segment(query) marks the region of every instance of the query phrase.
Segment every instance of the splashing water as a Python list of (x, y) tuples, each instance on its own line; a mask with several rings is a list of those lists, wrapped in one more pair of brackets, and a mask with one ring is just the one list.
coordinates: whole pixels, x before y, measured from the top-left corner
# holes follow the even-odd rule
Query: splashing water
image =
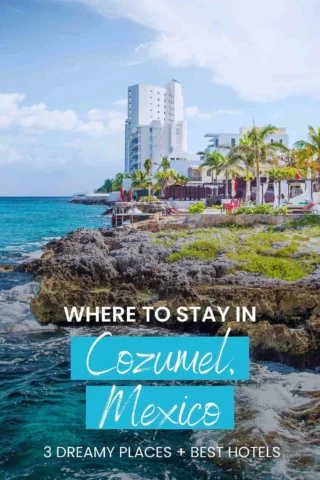
[[(317, 398), (315, 393), (319, 387), (319, 376), (310, 371), (302, 372), (282, 365), (269, 363), (252, 363), (250, 382), (234, 382), (236, 395), (236, 427), (234, 431), (166, 431), (150, 432), (144, 431), (100, 432), (85, 430), (85, 382), (70, 381), (70, 335), (88, 335), (87, 327), (63, 328), (54, 326), (40, 327), (30, 310), (30, 299), (37, 294), (39, 286), (30, 276), (17, 272), (0, 273), (0, 377), (6, 381), (0, 383), (0, 477), (9, 480), (25, 478), (71, 479), (158, 480), (185, 480), (190, 477), (199, 480), (234, 480), (239, 479), (251, 480), (294, 479), (315, 480), (319, 478), (319, 425), (308, 425), (305, 413), (316, 406)], [(7, 221), (2, 219), (3, 205), (0, 198), (0, 248), (3, 262), (16, 263), (41, 254), (41, 248), (50, 238), (63, 235), (80, 226), (98, 227), (105, 225), (105, 217), (98, 217), (105, 208), (67, 204), (66, 199), (24, 200), (5, 201)], [(282, 456), (278, 459), (227, 459), (219, 463), (213, 460), (174, 456), (169, 459), (130, 459), (114, 457), (111, 462), (106, 459), (43, 459), (44, 445), (97, 446), (171, 446), (175, 452), (180, 446), (187, 450), (192, 446), (237, 445), (281, 445)], [(136, 328), (121, 326), (113, 330), (114, 335), (177, 335), (171, 331), (143, 326)], [(101, 327), (97, 326), (90, 329), (90, 335), (99, 335)], [(34, 213), (36, 224), (30, 228), (30, 211)]]

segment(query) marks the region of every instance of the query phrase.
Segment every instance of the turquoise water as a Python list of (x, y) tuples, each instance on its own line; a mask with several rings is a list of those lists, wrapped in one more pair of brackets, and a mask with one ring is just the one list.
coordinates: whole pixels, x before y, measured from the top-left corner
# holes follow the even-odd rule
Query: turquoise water
[(97, 205), (91, 206), (68, 203), (69, 198), (31, 198), (33, 197), (20, 198), (0, 197), (0, 263), (16, 263), (28, 257), (28, 253), (33, 252), (40, 248), (47, 242), (53, 238), (65, 235), (75, 228), (81, 227), (96, 228), (109, 226), (109, 219), (101, 215), (106, 209), (106, 207)]
[[(297, 372), (285, 366), (268, 364), (252, 364), (250, 381), (236, 387), (236, 408), (251, 409), (250, 417), (242, 419), (241, 412), (237, 417), (237, 428), (244, 429), (244, 443), (255, 444), (255, 438), (259, 435), (263, 446), (264, 436), (270, 433), (284, 442), (285, 456), (278, 461), (258, 462), (242, 462), (240, 468), (236, 468), (234, 463), (217, 464), (214, 460), (191, 459), (189, 455), (179, 456), (175, 453), (180, 446), (187, 451), (193, 446), (229, 445), (228, 432), (174, 431), (147, 432), (143, 431), (85, 431), (85, 382), (70, 382), (70, 335), (88, 335), (87, 328), (71, 328), (40, 327), (30, 311), (30, 298), (37, 293), (39, 286), (30, 276), (16, 272), (0, 273), (0, 480), (20, 480), (26, 478), (33, 480), (79, 479), (90, 480), (110, 479), (116, 480), (263, 480), (296, 478), (317, 479), (317, 447), (303, 431), (280, 422), (287, 405), (298, 406), (303, 402), (296, 394), (298, 388), (306, 391), (316, 389), (320, 377), (313, 372)], [(109, 227), (109, 219), (100, 215), (106, 207), (69, 204), (66, 198), (0, 198), (0, 263), (14, 264), (40, 256), (42, 247), (53, 237), (59, 237), (78, 227)], [(112, 459), (94, 458), (44, 459), (44, 448), (48, 444), (54, 449), (58, 446), (92, 446), (127, 447), (170, 446), (174, 455), (169, 459), (121, 458), (116, 454)], [(165, 335), (164, 329), (118, 327), (117, 335)], [(309, 459), (309, 466), (295, 467), (296, 445)], [(99, 327), (90, 331), (92, 335), (100, 333)]]
[[(144, 479), (185, 480), (186, 476), (184, 472), (187, 468), (194, 478), (204, 479), (215, 478), (216, 469), (208, 461), (205, 467), (189, 460), (177, 457), (165, 461), (158, 459), (119, 459), (119, 455), (112, 459), (44, 459), (44, 446), (51, 445), (53, 449), (59, 446), (116, 446), (127, 445), (132, 447), (153, 445), (179, 447), (190, 443), (191, 433), (149, 432), (131, 432), (123, 431), (99, 432), (85, 431), (85, 382), (70, 382), (70, 334), (84, 335), (88, 331), (83, 329), (40, 327), (29, 309), (30, 298), (38, 292), (38, 284), (27, 275), (15, 272), (0, 274), (0, 477), (7, 480), (27, 478), (36, 480), (71, 479)], [(59, 237), (78, 227), (110, 227), (109, 220), (101, 215), (106, 207), (69, 204), (66, 198), (0, 198), (0, 263), (13, 264), (40, 256), (42, 247), (52, 238)], [(120, 334), (132, 334), (132, 329), (122, 330)], [(221, 473), (220, 479), (232, 478), (227, 474)]]

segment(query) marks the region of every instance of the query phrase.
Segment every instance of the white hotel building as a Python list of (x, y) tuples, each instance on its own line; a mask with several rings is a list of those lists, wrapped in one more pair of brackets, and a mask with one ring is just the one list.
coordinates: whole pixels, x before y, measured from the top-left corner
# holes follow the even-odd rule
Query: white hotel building
[(143, 169), (143, 163), (148, 157), (153, 161), (153, 174), (159, 169), (162, 158), (167, 156), (175, 150), (182, 151), (186, 151), (187, 141), (187, 127), (184, 118), (184, 111), (182, 91), (181, 86), (176, 80), (172, 80), (165, 88), (141, 84), (133, 85), (128, 88), (128, 118), (125, 125), (125, 172), (130, 173), (137, 169)]
[[(239, 141), (252, 127), (244, 126), (239, 129), (239, 133), (209, 133), (204, 136), (210, 138), (208, 146), (205, 151), (209, 153), (212, 153), (217, 150), (224, 145), (232, 146), (239, 145)], [(274, 134), (268, 138), (268, 142), (274, 142), (281, 143), (288, 147), (289, 143), (289, 137), (286, 132), (286, 128), (280, 127)]]

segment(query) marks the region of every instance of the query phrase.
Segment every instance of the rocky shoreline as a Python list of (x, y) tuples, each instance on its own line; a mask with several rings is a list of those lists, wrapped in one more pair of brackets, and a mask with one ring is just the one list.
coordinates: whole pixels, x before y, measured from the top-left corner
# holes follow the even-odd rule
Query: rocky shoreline
[[(276, 361), (300, 368), (316, 368), (320, 366), (320, 268), (318, 264), (320, 245), (320, 227), (308, 227), (271, 230), (264, 226), (252, 227), (218, 227), (203, 229), (196, 228), (192, 229), (173, 219), (169, 222), (139, 225), (135, 228), (90, 230), (78, 229), (61, 239), (49, 243), (42, 258), (18, 267), (40, 282), (40, 291), (31, 303), (31, 309), (40, 323), (66, 324), (63, 307), (133, 306), (137, 308), (139, 322), (144, 320), (143, 305), (166, 306), (174, 313), (178, 306), (199, 306), (204, 310), (208, 305), (231, 306), (225, 324), (209, 322), (194, 323), (191, 318), (187, 323), (178, 323), (173, 318), (162, 326), (167, 328), (222, 336), (230, 325), (233, 335), (249, 335), (251, 339), (251, 359)], [(257, 307), (257, 323), (235, 323), (235, 306)]]

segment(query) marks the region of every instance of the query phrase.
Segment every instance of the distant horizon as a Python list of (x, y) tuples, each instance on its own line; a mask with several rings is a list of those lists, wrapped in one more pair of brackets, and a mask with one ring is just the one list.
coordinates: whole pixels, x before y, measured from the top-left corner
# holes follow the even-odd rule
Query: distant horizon
[(71, 198), (74, 196), (70, 195), (69, 196), (63, 195), (52, 195), (48, 196), (40, 195), (25, 195), (21, 196), (17, 195), (11, 196), (4, 196), (0, 195), (0, 199), (3, 198)]

